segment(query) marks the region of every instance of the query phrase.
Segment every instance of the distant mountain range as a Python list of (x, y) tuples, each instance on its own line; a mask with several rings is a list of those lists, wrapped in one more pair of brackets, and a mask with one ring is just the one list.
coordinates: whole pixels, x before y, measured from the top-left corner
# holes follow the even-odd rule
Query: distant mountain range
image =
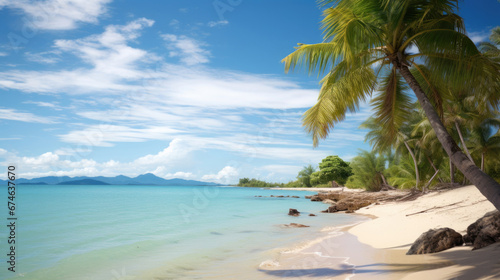
[[(88, 177), (84, 176), (76, 177), (67, 177), (69, 176), (57, 177), (53, 176), (29, 179), (20, 178), (15, 180), (16, 183), (22, 185), (150, 185), (173, 186), (216, 186), (221, 184), (191, 180), (177, 179), (165, 179), (158, 177), (151, 173), (147, 173), (133, 178), (121, 175), (114, 177), (105, 177), (101, 176), (95, 177)], [(8, 182), (5, 180), (0, 180), (0, 182), (4, 183)]]

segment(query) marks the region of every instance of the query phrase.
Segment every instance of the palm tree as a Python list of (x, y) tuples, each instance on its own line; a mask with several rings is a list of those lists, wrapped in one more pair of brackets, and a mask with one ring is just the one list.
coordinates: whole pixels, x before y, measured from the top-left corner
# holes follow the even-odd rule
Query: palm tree
[[(347, 111), (355, 112), (361, 102), (369, 98), (377, 83), (377, 79), (382, 69), (389, 74), (390, 85), (385, 92), (379, 93), (384, 96), (382, 108), (377, 111), (378, 119), (390, 122), (398, 117), (396, 89), (397, 74), (401, 75), (416, 96), (440, 142), (452, 161), (461, 171), (497, 209), (500, 209), (500, 185), (476, 166), (461, 150), (447, 131), (440, 118), (439, 99), (433, 95), (429, 98), (420, 84), (410, 70), (410, 66), (420, 72), (432, 84), (432, 76), (425, 75), (423, 63), (433, 75), (438, 75), (448, 81), (453, 81), (459, 88), (464, 87), (464, 83), (473, 84), (484, 83), (485, 78), (493, 81), (492, 85), (500, 85), (499, 65), (481, 55), (472, 41), (466, 36), (463, 19), (454, 12), (458, 9), (458, 1), (414, 0), (322, 0), (322, 5), (335, 4), (324, 10), (322, 24), (325, 42), (317, 44), (300, 44), (293, 53), (284, 58), (285, 71), (293, 70), (296, 66), (307, 65), (309, 72), (328, 72), (321, 81), (322, 85), (317, 103), (305, 113), (303, 121), (307, 131), (312, 134), (314, 146), (318, 144), (318, 140), (326, 138), (335, 124), (343, 120)], [(419, 49), (416, 53), (409, 52), (413, 46)]]
[(479, 45), (480, 50), (486, 55), (492, 57), (498, 61), (500, 61), (500, 48), (499, 50), (500, 42), (500, 26), (493, 29), (492, 28), (492, 33), (489, 38), (491, 42), (481, 42)]
[[(500, 125), (500, 120), (498, 119), (489, 118), (483, 121), (478, 125), (473, 128), (472, 133), (473, 147), (474, 145), (474, 152), (476, 151), (480, 153), (481, 170), (485, 172), (485, 160), (487, 155), (499, 157), (498, 156), (500, 153), (500, 133), (499, 129)], [(495, 133), (494, 127), (497, 131)]]
[(303, 184), (307, 187), (312, 187), (311, 180), (311, 176), (316, 170), (316, 168), (309, 164), (309, 165), (304, 167), (298, 174), (297, 179)]
[(386, 162), (386, 157), (374, 151), (370, 152), (362, 150), (357, 156), (353, 158), (350, 164), (352, 168), (353, 174), (348, 180), (346, 186), (356, 188), (364, 188), (370, 191), (379, 191), (383, 187), (388, 185), (384, 173)]
[(406, 125), (402, 122), (396, 126), (396, 124), (392, 127), (396, 127), (399, 131), (396, 131), (395, 137), (386, 137), (391, 134), (387, 132), (387, 128), (381, 126), (377, 119), (371, 117), (361, 124), (360, 128), (365, 128), (370, 130), (365, 136), (365, 141), (369, 141), (370, 145), (372, 145), (374, 151), (381, 153), (389, 151), (393, 148), (395, 149), (397, 154), (401, 154), (402, 147), (405, 147), (412, 159), (414, 164), (415, 184), (415, 188), (418, 188), (420, 181), (420, 176), (417, 159), (412, 147), (410, 147), (409, 138), (409, 133), (405, 133), (405, 131), (408, 132), (410, 125)]

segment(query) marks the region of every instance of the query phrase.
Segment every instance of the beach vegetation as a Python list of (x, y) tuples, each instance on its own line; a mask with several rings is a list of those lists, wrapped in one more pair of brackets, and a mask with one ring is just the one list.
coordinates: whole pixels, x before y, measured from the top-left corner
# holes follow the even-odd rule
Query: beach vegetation
[(282, 187), (286, 184), (281, 183), (277, 183), (267, 182), (260, 180), (252, 178), (253, 179), (245, 178), (240, 178), (238, 183), (237, 186), (246, 187), (268, 188), (278, 187)]
[(303, 186), (308, 187), (312, 187), (311, 180), (311, 176), (316, 170), (316, 168), (309, 164), (310, 165), (305, 166), (298, 174), (297, 179)]
[(336, 156), (328, 156), (322, 160), (319, 164), (319, 171), (317, 174), (318, 180), (319, 178), (319, 183), (325, 183), (330, 182), (332, 187), (339, 185), (344, 185), (349, 177), (353, 174), (350, 166), (348, 162), (343, 161), (340, 157), (335, 155)]
[(346, 184), (346, 187), (351, 188), (363, 188), (370, 191), (380, 191), (387, 183), (385, 171), (386, 171), (387, 157), (374, 151), (371, 152), (362, 150), (356, 157), (354, 157), (350, 163), (353, 173), (349, 178)]
[[(451, 162), (450, 169), (452, 178), (456, 166), (468, 181), (473, 183), (490, 202), (500, 209), (500, 185), (476, 165), (472, 153), (480, 154), (479, 150), (470, 149), (468, 139), (472, 140), (473, 111), (483, 116), (492, 111), (496, 114), (500, 100), (500, 66), (498, 62), (498, 53), (494, 51), (498, 46), (498, 32), (494, 31), (492, 45), (485, 44), (479, 45), (485, 54), (481, 53), (472, 40), (467, 36), (463, 19), (457, 13), (459, 1), (403, 0), (362, 1), (354, 0), (324, 0), (319, 2), (324, 8), (322, 25), (324, 41), (316, 44), (299, 44), (294, 52), (283, 59), (287, 72), (303, 65), (311, 73), (325, 74), (321, 81), (321, 87), (317, 103), (303, 114), (303, 124), (312, 137), (314, 146), (327, 137), (336, 124), (344, 120), (348, 112), (357, 112), (360, 104), (371, 98), (374, 111), (373, 120), (377, 123), (380, 136), (378, 140), (380, 149), (406, 150), (411, 158), (411, 162), (398, 152), (405, 171), (413, 164), (413, 173), (407, 172), (408, 177), (413, 174), (414, 187), (424, 189), (439, 175), (437, 170), (424, 185), (421, 167), (433, 164), (439, 170), (433, 158), (421, 151), (425, 145), (432, 145), (432, 141), (424, 143), (415, 137), (421, 132), (411, 133), (419, 122), (413, 122), (408, 118), (414, 114), (413, 100), (418, 99), (420, 113), (426, 118), (433, 133)], [(466, 104), (476, 111), (464, 110)], [(410, 96), (410, 88), (415, 97)]]

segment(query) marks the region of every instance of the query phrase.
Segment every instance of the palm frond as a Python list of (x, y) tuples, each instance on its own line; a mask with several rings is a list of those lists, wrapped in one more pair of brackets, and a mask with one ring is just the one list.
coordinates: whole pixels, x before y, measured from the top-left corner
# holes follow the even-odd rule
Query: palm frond
[(407, 95), (408, 87), (404, 82), (402, 77), (398, 73), (394, 67), (390, 72), (381, 79), (380, 86), (376, 97), (372, 100), (371, 104), (375, 110), (376, 120), (379, 124), (383, 133), (390, 139), (395, 139), (403, 123), (408, 119), (411, 108), (411, 98)]
[[(347, 111), (355, 112), (358, 108), (360, 102), (365, 101), (367, 96), (370, 95), (376, 82), (376, 78), (373, 69), (365, 66), (349, 72), (342, 76), (328, 75), (322, 80), (323, 85), (320, 91), (318, 102), (311, 108), (304, 113), (303, 118), (303, 125), (308, 133), (312, 135), (313, 139), (313, 145), (317, 147), (319, 139), (325, 139), (335, 124), (343, 120)], [(332, 72), (335, 73), (335, 68)]]

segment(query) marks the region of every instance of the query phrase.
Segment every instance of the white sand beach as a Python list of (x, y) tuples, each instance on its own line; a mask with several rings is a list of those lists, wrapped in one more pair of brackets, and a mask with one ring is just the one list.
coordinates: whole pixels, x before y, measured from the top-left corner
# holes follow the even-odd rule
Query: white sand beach
[[(401, 202), (390, 202), (384, 205), (378, 205), (361, 209), (357, 213), (377, 216), (377, 218), (351, 228), (348, 232), (358, 237), (360, 242), (376, 248), (393, 250), (396, 255), (402, 251), (406, 252), (414, 241), (418, 238), (421, 233), (433, 228), (449, 227), (462, 234), (466, 233), (467, 227), (488, 212), (494, 210), (494, 206), (482, 196), (475, 186), (468, 186), (455, 189), (439, 191), (428, 194), (413, 201)], [(500, 279), (500, 261), (498, 257), (500, 253), (500, 244), (495, 244), (488, 247), (474, 251), (469, 247), (464, 246), (429, 255), (429, 257), (442, 262), (450, 261), (450, 265), (437, 268), (424, 268), (420, 271), (408, 274), (403, 279)], [(400, 254), (400, 262), (406, 262), (419, 257)]]
[(280, 261), (279, 271), (289, 271), (289, 275), (295, 275), (301, 279), (459, 279), (500, 279), (500, 242), (472, 252), (469, 246), (456, 247), (439, 253), (420, 255), (405, 255), (410, 246), (422, 233), (434, 228), (449, 227), (462, 234), (466, 234), (466, 228), (486, 213), (495, 209), (473, 185), (457, 188), (431, 192), (412, 201), (388, 202), (370, 206), (357, 210), (358, 214), (369, 215), (372, 219), (343, 230), (342, 236), (332, 236), (301, 251), (294, 255), (284, 256)]

